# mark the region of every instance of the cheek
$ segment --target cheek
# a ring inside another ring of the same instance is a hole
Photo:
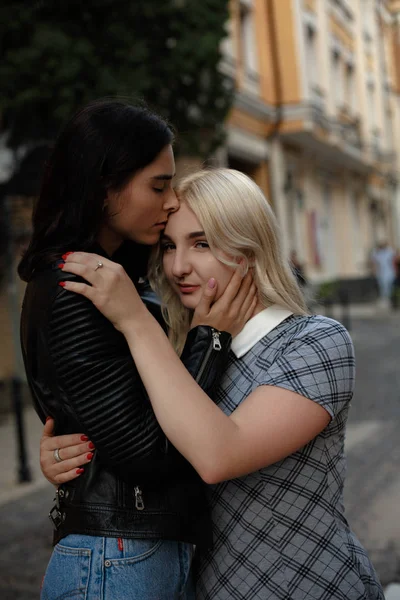
[[[164,254],[162,258],[162,266],[164,274],[168,281],[171,283],[173,282],[172,271],[172,264],[173,264],[171,255],[165,254]]]
[[[233,271],[230,267],[224,267],[219,269],[219,271],[215,277],[217,279],[218,285],[217,293],[216,298],[217,300],[223,294],[231,279]]]

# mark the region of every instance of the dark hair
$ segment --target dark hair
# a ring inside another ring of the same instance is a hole
[[[29,281],[34,271],[44,265],[59,259],[65,251],[88,250],[94,244],[104,217],[103,206],[108,190],[121,191],[136,172],[151,163],[164,148],[174,140],[172,130],[164,120],[144,107],[135,106],[123,100],[104,99],[92,102],[76,113],[60,133],[47,164],[42,183],[42,188],[33,213],[33,234],[29,245],[18,267],[18,273],[23,281]],[[128,255],[141,271],[151,249],[126,241],[122,246],[129,246],[133,252],[121,249],[120,255],[126,262]]]

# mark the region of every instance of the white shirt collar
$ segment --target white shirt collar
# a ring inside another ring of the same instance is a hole
[[[265,309],[249,320],[239,334],[233,338],[232,342],[231,349],[237,358],[241,358],[259,341],[293,313],[287,309],[275,304]]]

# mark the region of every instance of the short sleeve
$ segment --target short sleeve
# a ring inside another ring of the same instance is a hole
[[[355,361],[353,344],[347,331],[340,323],[325,317],[311,317],[306,319],[306,324],[300,327],[292,334],[282,350],[277,353],[273,361],[267,366],[267,361],[263,364],[268,368],[260,369],[256,377],[256,385],[267,385],[280,387],[297,393],[316,402],[325,408],[333,419],[347,406],[353,395],[355,376]],[[261,365],[263,361],[262,355],[260,359]]]

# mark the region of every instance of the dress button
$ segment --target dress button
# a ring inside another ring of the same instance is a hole
[[[106,568],[107,567],[110,567],[112,563],[111,562],[110,560],[105,560],[104,564]]]

